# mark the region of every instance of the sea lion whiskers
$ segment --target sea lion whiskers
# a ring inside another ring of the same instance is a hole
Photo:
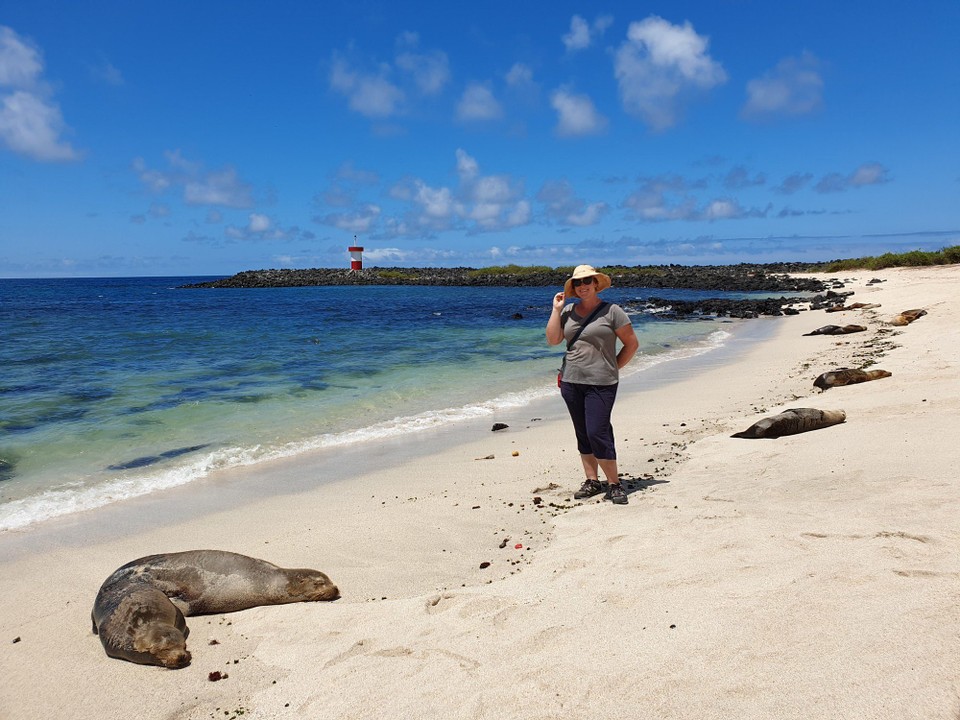
[[[185,648],[186,633],[182,633],[173,626],[152,624],[145,627],[143,631],[133,636],[132,647],[136,652],[155,657],[162,666],[172,669],[182,668],[190,664],[192,658],[191,653]]]
[[[288,571],[287,586],[287,591],[290,596],[303,597],[305,601],[330,601],[338,599],[340,595],[338,587],[322,572],[309,569],[292,569]]]

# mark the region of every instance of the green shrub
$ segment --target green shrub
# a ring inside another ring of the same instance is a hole
[[[816,267],[813,271],[832,273],[861,269],[876,270],[892,267],[917,267],[960,263],[960,246],[952,246],[936,251],[928,251],[914,250],[903,253],[886,253],[877,257],[871,256],[853,259],[835,260]]]

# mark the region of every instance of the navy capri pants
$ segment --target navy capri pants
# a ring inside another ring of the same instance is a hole
[[[584,454],[593,454],[598,460],[616,460],[616,453],[613,429],[610,419],[617,392],[618,384],[602,386],[564,382],[560,386],[561,395],[567,406],[574,426],[579,453]]]

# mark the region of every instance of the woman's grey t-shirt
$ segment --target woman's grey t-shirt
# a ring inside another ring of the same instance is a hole
[[[631,323],[624,309],[613,303],[607,303],[586,327],[573,347],[567,352],[562,379],[566,382],[595,385],[612,385],[620,381],[616,358],[617,350],[616,345],[617,341],[616,330]],[[561,324],[565,340],[568,343],[578,331],[586,318],[578,315],[574,310],[576,304],[568,304],[561,312]]]

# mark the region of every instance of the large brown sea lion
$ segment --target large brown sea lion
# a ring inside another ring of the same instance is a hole
[[[850,324],[845,326],[827,325],[808,333],[805,333],[804,336],[822,335],[838,335],[864,331],[867,329],[865,326]]]
[[[169,668],[178,668],[189,664],[191,657],[184,644],[189,632],[183,616],[237,611],[257,606],[338,599],[340,593],[328,576],[318,570],[282,568],[265,561],[234,553],[215,550],[196,550],[147,556],[126,564],[110,575],[100,588],[91,614],[94,634],[98,634],[108,656],[142,664],[160,665]]]
[[[900,313],[890,320],[890,324],[897,326],[905,326],[928,313],[922,309],[913,309],[911,310],[907,310]]]
[[[744,438],[773,438],[805,432],[845,422],[846,415],[843,410],[821,410],[810,408],[795,408],[785,410],[777,415],[764,418],[751,426],[746,430],[732,435],[731,437]]]
[[[834,387],[844,386],[873,380],[881,378],[889,377],[893,374],[888,371],[878,369],[874,370],[866,371],[858,369],[840,368],[840,369],[823,373],[814,380],[814,386],[824,390]]]
[[[850,305],[839,305],[826,308],[825,312],[830,313],[858,309],[872,309],[882,306],[877,303],[866,303],[858,302]]]

